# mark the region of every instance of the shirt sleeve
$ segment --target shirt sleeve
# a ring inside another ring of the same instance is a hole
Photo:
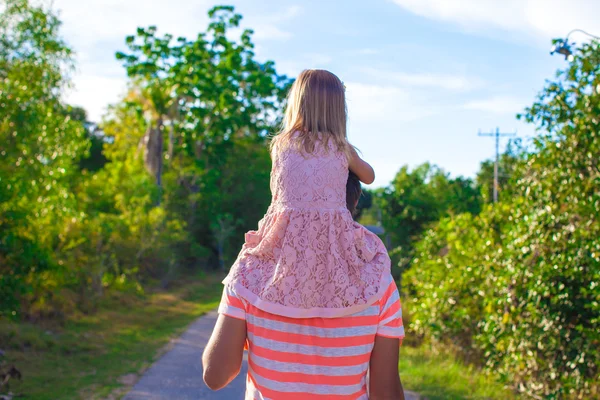
[[[244,320],[246,319],[246,315],[244,302],[241,300],[229,285],[226,285],[224,288],[221,301],[218,309],[218,313],[231,317],[239,319]]]
[[[391,275],[390,274],[388,281],[389,282],[386,290],[380,301],[380,312],[377,332],[376,334],[383,337],[403,339],[405,335],[402,317],[402,309],[398,289],[396,284]]]

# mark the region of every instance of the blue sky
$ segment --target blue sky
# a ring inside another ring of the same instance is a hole
[[[206,27],[208,9],[217,4],[232,4],[244,17],[243,26],[254,28],[257,59],[275,61],[278,71],[295,77],[303,68],[325,68],[337,74],[346,84],[349,110],[349,137],[375,169],[377,177],[373,187],[388,185],[402,164],[414,166],[427,161],[438,165],[454,175],[474,176],[482,160],[493,157],[493,139],[477,137],[478,129],[488,131],[498,126],[504,131],[515,131],[525,137],[535,135],[534,128],[516,120],[515,115],[532,102],[545,83],[565,61],[561,57],[549,55],[550,39],[564,35],[574,27],[600,34],[600,3],[593,0],[358,0],[260,1],[238,0],[225,3],[201,0],[53,0],[63,19],[63,35],[76,51],[78,68],[73,75],[74,86],[66,95],[67,101],[85,107],[93,120],[99,120],[109,104],[117,102],[125,91],[125,71],[114,58],[114,52],[124,49],[124,36],[134,33],[137,26],[158,25],[160,32],[191,37]],[[576,41],[586,38],[574,35]]]

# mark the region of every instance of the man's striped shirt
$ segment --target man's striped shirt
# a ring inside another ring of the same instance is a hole
[[[218,313],[247,321],[248,370],[245,400],[292,400],[321,399],[333,400],[368,399],[366,381],[370,358],[376,335],[400,339],[404,337],[401,306],[397,287],[390,274],[384,294],[377,303],[358,313],[338,318],[289,318],[265,312],[249,304],[238,296],[231,288],[226,285]]]

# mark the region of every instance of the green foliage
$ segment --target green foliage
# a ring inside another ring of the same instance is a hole
[[[381,217],[384,228],[391,236],[391,244],[394,249],[391,253],[393,262],[399,266],[401,271],[409,267],[413,254],[413,245],[427,227],[444,216],[466,212],[478,213],[481,206],[481,199],[478,189],[470,179],[460,177],[451,179],[448,174],[439,168],[426,163],[410,171],[406,165],[398,172],[391,185],[375,194],[375,212],[381,211]]]
[[[383,223],[386,229],[392,233],[394,244],[402,246],[406,246],[431,223],[446,215],[467,212],[479,213],[480,201],[476,189],[470,180],[460,177],[452,179],[442,170],[437,167],[426,163],[417,167],[411,172],[407,166],[402,167],[389,187],[383,192],[380,202],[380,206],[383,212]]]
[[[6,2],[5,9],[0,15],[0,109],[3,116],[0,125],[0,258],[0,315],[16,315],[19,311],[19,294],[32,291],[39,283],[33,278],[55,267],[53,252],[60,229],[56,222],[73,216],[76,211],[75,199],[70,190],[76,169],[72,167],[88,148],[82,124],[72,119],[67,108],[60,102],[60,92],[65,82],[61,73],[71,65],[70,50],[58,36],[60,22],[52,12],[43,8],[30,5],[27,0],[11,0]]]
[[[524,396],[532,398],[595,398],[600,395],[598,384],[600,377],[600,222],[597,217],[600,206],[600,169],[598,165],[600,120],[600,49],[597,43],[583,45],[567,69],[559,72],[555,82],[549,82],[534,105],[527,109],[523,118],[537,125],[542,132],[534,142],[534,150],[515,166],[512,184],[514,196],[495,206],[488,206],[478,217],[467,214],[445,219],[427,233],[418,245],[412,269],[407,273],[415,328],[421,334],[444,343],[451,342],[470,359],[481,361],[488,370],[494,372]]]
[[[157,27],[139,28],[136,35],[125,39],[130,52],[118,53],[135,85],[135,95],[130,103],[137,108],[148,130],[144,138],[145,142],[146,165],[153,174],[161,192],[160,198],[169,214],[185,222],[189,240],[182,244],[181,252],[188,265],[196,264],[194,247],[196,242],[213,249],[213,260],[219,259],[223,263],[224,251],[228,260],[238,251],[243,232],[252,228],[267,208],[270,197],[268,189],[270,160],[266,145],[266,136],[280,122],[282,102],[291,82],[285,77],[277,74],[272,62],[260,63],[255,60],[250,30],[243,31],[238,41],[230,40],[230,30],[238,27],[241,17],[230,7],[216,7],[209,12],[211,21],[206,32],[202,32],[193,41],[180,37],[175,40],[171,35],[157,36]],[[224,214],[231,220],[226,230],[221,223]],[[149,153],[154,154],[154,161],[149,162]]]

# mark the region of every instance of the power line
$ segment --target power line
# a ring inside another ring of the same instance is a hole
[[[494,203],[498,201],[498,177],[499,155],[499,141],[500,137],[515,137],[517,132],[505,133],[501,133],[499,129],[500,128],[496,128],[495,132],[481,132],[481,130],[478,132],[478,136],[484,136],[495,137],[495,155],[494,172],[493,195],[493,199]]]

